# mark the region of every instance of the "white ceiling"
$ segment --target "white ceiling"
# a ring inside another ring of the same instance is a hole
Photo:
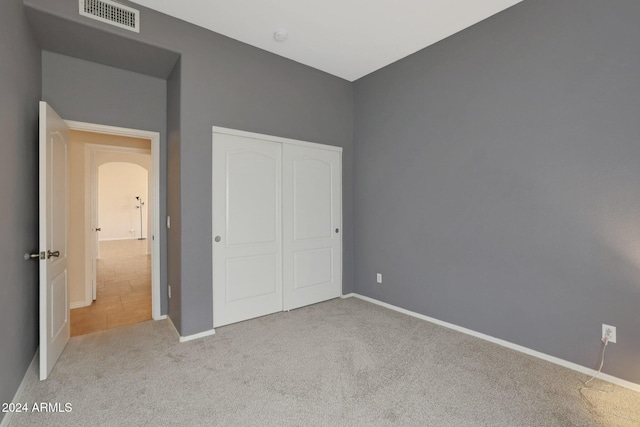
[[[139,4],[173,16],[238,40],[351,81],[355,80],[449,36],[517,3],[522,0],[178,0],[134,0]],[[276,29],[286,29],[290,35],[286,42],[276,42],[273,36]],[[141,28],[145,17],[141,16]]]

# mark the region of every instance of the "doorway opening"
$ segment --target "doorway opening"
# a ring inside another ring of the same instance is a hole
[[[159,133],[68,121],[70,130],[69,158],[70,162],[69,189],[70,202],[69,223],[69,287],[71,314],[71,336],[82,335],[149,320],[164,318],[160,315],[159,220]]]

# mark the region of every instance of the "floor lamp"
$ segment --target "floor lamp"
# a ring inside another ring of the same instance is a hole
[[[136,199],[139,203],[137,207],[140,211],[140,236],[137,240],[144,240],[143,233],[143,214],[142,209],[144,205],[144,203],[141,198],[140,196],[136,196]]]

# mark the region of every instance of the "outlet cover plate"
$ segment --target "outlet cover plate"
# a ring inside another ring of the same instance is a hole
[[[607,333],[607,331],[610,331],[609,341],[607,342],[612,343],[616,343],[617,336],[616,332],[616,328],[617,327],[604,324],[602,324],[602,339],[604,340],[605,337]]]

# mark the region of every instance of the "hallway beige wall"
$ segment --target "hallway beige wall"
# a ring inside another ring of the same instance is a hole
[[[150,194],[151,162],[150,154],[107,152],[96,152],[96,165],[98,169],[98,212],[97,223],[101,230],[98,236],[100,240],[118,240],[131,239],[140,237],[140,227],[141,219],[136,196],[141,197],[144,203],[142,214],[142,233],[144,237],[149,237],[150,213],[148,195]],[[105,156],[109,160],[104,160]]]
[[[85,185],[87,174],[85,170],[85,150],[86,144],[92,144],[147,149],[151,148],[151,141],[146,139],[116,136],[72,130],[70,134],[69,151],[69,207],[68,266],[70,301],[72,308],[83,306],[90,302],[91,296],[85,294],[86,282],[85,251],[89,250],[85,243],[86,233],[90,232],[90,225],[85,217]]]

